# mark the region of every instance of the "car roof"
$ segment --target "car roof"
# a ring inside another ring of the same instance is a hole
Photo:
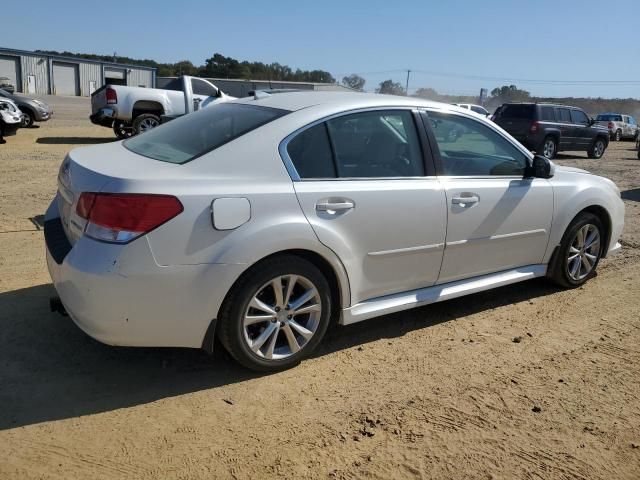
[[[320,105],[328,105],[332,104],[344,110],[364,108],[409,106],[418,107],[430,107],[460,111],[465,111],[462,108],[443,103],[430,101],[415,97],[410,97],[354,92],[299,91],[297,92],[280,93],[273,95],[267,95],[257,98],[251,97],[232,100],[232,102],[295,111]]]

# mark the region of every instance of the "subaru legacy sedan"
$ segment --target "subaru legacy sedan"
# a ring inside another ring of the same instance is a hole
[[[294,92],[240,99],[201,110],[126,141],[72,150],[60,166],[57,194],[46,214],[45,233],[48,267],[63,308],[80,328],[99,341],[113,345],[212,348],[216,336],[235,359],[250,369],[269,371],[290,367],[310,355],[321,341],[332,319],[343,325],[542,276],[566,288],[578,287],[593,276],[601,258],[618,251],[625,210],[615,183],[580,169],[556,166],[546,158],[534,156],[498,126],[466,109],[412,98],[343,92]]]

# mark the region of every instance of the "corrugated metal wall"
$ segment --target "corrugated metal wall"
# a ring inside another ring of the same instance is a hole
[[[100,88],[103,84],[102,79],[102,68],[101,64],[91,63],[79,63],[79,72],[80,94],[82,96],[90,96],[90,82],[96,82],[96,89]]]
[[[127,86],[144,86],[150,89],[153,85],[153,72],[149,70],[141,70],[133,68],[127,73]]]
[[[26,55],[21,55],[20,58],[22,82],[21,91],[23,92],[27,92],[28,75],[34,75],[36,82],[36,94],[49,94],[49,80],[48,61],[46,56]]]

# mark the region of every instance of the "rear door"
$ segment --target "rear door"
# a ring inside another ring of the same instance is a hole
[[[309,126],[286,139],[281,146],[281,152],[294,181],[294,187],[304,213],[321,242],[336,253],[348,272],[353,303],[389,294],[432,286],[438,277],[443,254],[446,226],[446,208],[444,192],[434,173],[429,150],[425,148],[426,137],[417,113],[409,109],[375,109],[343,114]]]

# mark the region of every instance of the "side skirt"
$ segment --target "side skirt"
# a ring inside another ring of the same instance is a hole
[[[375,317],[455,298],[523,281],[539,277],[545,276],[547,271],[547,265],[531,265],[510,270],[494,273],[411,291],[394,294],[365,301],[342,310],[339,324],[348,325]]]

